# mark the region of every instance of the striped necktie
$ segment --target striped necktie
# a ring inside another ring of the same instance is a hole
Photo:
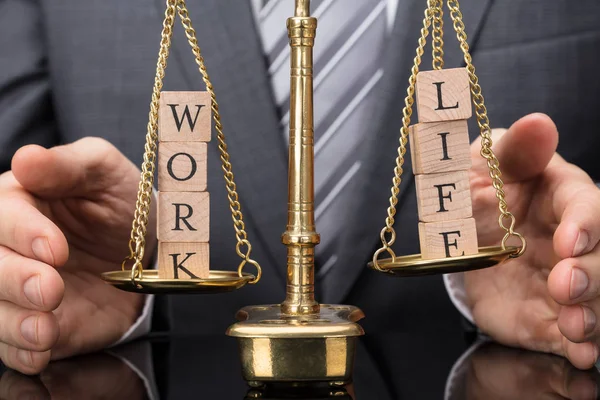
[[[324,276],[338,260],[337,238],[344,227],[344,222],[347,218],[347,197],[355,195],[354,178],[362,167],[361,137],[367,131],[376,101],[374,89],[383,75],[381,59],[382,49],[387,27],[386,0],[363,0],[350,2],[346,0],[312,0],[313,15],[318,18],[317,38],[314,49],[314,115],[315,137],[315,214],[317,230],[321,235],[321,243],[317,248],[318,277]],[[289,51],[287,34],[284,22],[293,9],[290,1],[272,0],[263,0],[256,19],[268,63],[275,101],[280,110],[282,131],[287,140],[289,117]]]

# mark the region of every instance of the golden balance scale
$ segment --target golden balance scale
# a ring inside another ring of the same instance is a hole
[[[251,258],[251,245],[247,238],[215,94],[207,72],[184,0],[167,0],[167,5],[151,106],[141,179],[129,247],[130,254],[123,263],[122,270],[103,274],[105,280],[119,289],[141,293],[220,293],[235,290],[260,281],[261,271],[259,264]],[[287,20],[291,58],[291,80],[289,142],[288,224],[281,241],[287,248],[287,295],[282,304],[245,307],[238,312],[238,322],[228,329],[227,334],[239,340],[244,378],[252,385],[275,381],[325,381],[340,385],[351,380],[356,342],[365,331],[356,323],[365,315],[355,306],[318,304],[314,296],[314,248],[321,241],[314,222],[314,190],[313,107],[312,56],[317,24],[316,18],[310,16],[310,0],[295,0],[295,15]],[[237,242],[235,250],[242,260],[236,271],[211,271],[207,279],[161,279],[155,270],[143,270],[145,238],[152,195],[158,133],[158,108],[174,22],[178,14],[181,20],[209,95]],[[391,248],[396,239],[394,221],[418,73],[429,30],[433,25],[434,70],[441,70],[443,66],[443,0],[428,0],[404,107],[399,147],[385,226],[381,232],[382,247],[375,253],[369,268],[393,276],[409,276],[457,272],[486,268],[522,254],[526,246],[524,238],[514,230],[515,218],[507,209],[498,161],[491,149],[491,131],[483,99],[470,55],[458,0],[447,1],[466,64],[471,93],[482,137],[482,156],[486,159],[499,203],[500,214],[499,223],[506,233],[499,247],[479,248],[479,253],[465,256],[425,259],[421,255],[397,256]],[[509,247],[506,242],[512,237],[520,239],[520,247]],[[248,263],[257,270],[256,276],[243,271]],[[129,262],[134,263],[130,270],[126,268]]]

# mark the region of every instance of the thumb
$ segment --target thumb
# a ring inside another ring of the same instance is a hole
[[[24,146],[15,153],[12,160],[12,172],[19,183],[27,190],[35,195],[45,198],[55,198],[67,196],[89,197],[121,184],[125,177],[132,176],[132,172],[138,170],[131,162],[111,144],[104,139],[96,138],[84,138],[68,145],[58,146],[48,149],[35,145]]]
[[[507,130],[497,135],[495,131],[492,137],[493,144],[492,148],[500,163],[500,168],[502,172],[502,178],[505,183],[527,180],[533,178],[543,172],[555,153],[558,145],[558,132],[556,126],[549,116],[539,113],[535,113],[524,117],[517,121]],[[481,145],[481,140],[479,139],[471,145],[471,154],[473,161],[473,170],[482,173],[487,173],[488,169],[486,160],[480,155]]]

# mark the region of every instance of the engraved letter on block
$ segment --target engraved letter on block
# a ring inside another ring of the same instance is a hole
[[[416,96],[418,115],[418,119],[420,123],[429,122],[435,122],[455,120],[464,120],[470,118],[472,114],[471,98],[469,77],[466,68],[458,68],[454,69],[450,69],[420,72],[417,76],[416,91]]]
[[[159,138],[160,142],[206,142],[210,141],[211,135],[211,102],[209,92],[161,92],[159,107]]]
[[[164,242],[209,242],[209,192],[159,192],[158,213],[158,240]]]
[[[166,279],[203,279],[208,278],[209,272],[209,243],[190,243],[168,242],[163,242],[159,244],[158,254],[159,260],[159,278]]]
[[[205,191],[207,187],[207,144],[200,142],[191,142],[187,143],[173,142],[163,142],[159,144],[158,155],[158,189],[162,192],[198,192]]]
[[[411,126],[409,134],[413,170],[415,174],[430,174],[434,173],[467,170],[471,167],[470,147],[467,120],[456,121],[419,124]]]
[[[472,217],[467,219],[428,223],[419,222],[419,231],[422,259],[437,259],[467,255],[478,254],[478,242],[475,221]]]
[[[454,172],[435,174],[417,175],[415,179],[418,196],[417,200],[418,206],[419,220],[423,222],[432,222],[452,220],[468,218],[472,216],[472,208],[469,179],[468,171],[459,171]]]

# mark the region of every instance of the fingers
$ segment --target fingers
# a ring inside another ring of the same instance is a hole
[[[0,198],[0,242],[0,246],[5,246],[14,250],[22,255],[45,263],[52,266],[62,266],[68,260],[68,243],[61,230],[25,198],[16,196]],[[2,251],[0,251],[0,257],[2,257]]]
[[[600,240],[600,198],[600,191],[586,175],[579,180],[572,180],[562,185],[558,188],[554,197],[554,211],[556,218],[560,223],[554,235],[554,248],[556,253],[560,258],[577,257],[592,251],[598,244]]]
[[[595,299],[600,295],[600,247],[592,252],[580,257],[570,258],[565,259],[556,264],[548,277],[548,289],[550,294],[555,301],[562,305],[572,305]]]
[[[135,167],[126,157],[107,141],[97,138],[85,138],[70,144],[47,149],[34,145],[26,146],[18,150],[13,157],[12,164],[12,172],[19,183],[27,190],[43,198],[60,198],[66,196],[82,196],[87,197],[95,192],[114,185],[127,174],[122,174],[123,168],[130,169]]]
[[[530,114],[514,123],[499,139],[494,142],[493,149],[500,163],[504,183],[528,180],[542,173],[554,155],[558,144],[558,131],[552,120],[544,114]],[[473,158],[473,169],[478,170],[487,170],[486,160],[479,156]],[[478,141],[472,145],[472,151],[479,153],[482,144]]]
[[[50,351],[42,352],[38,352],[19,349],[13,346],[0,342],[0,357],[6,366],[26,374],[32,375],[40,372],[48,365],[51,356]]]
[[[44,351],[51,349],[58,340],[59,332],[59,327],[55,315],[49,312],[36,312],[24,309],[6,301],[0,301],[0,320],[3,321],[0,331],[0,341],[23,350]]]
[[[48,265],[22,256],[0,245],[0,301],[6,301],[29,310],[52,311],[60,304],[64,294],[64,282],[56,270]]]
[[[593,367],[598,359],[598,346],[595,344],[590,342],[580,343],[574,343],[565,338],[563,340],[563,346],[565,355],[575,367],[584,370],[589,369]]]

